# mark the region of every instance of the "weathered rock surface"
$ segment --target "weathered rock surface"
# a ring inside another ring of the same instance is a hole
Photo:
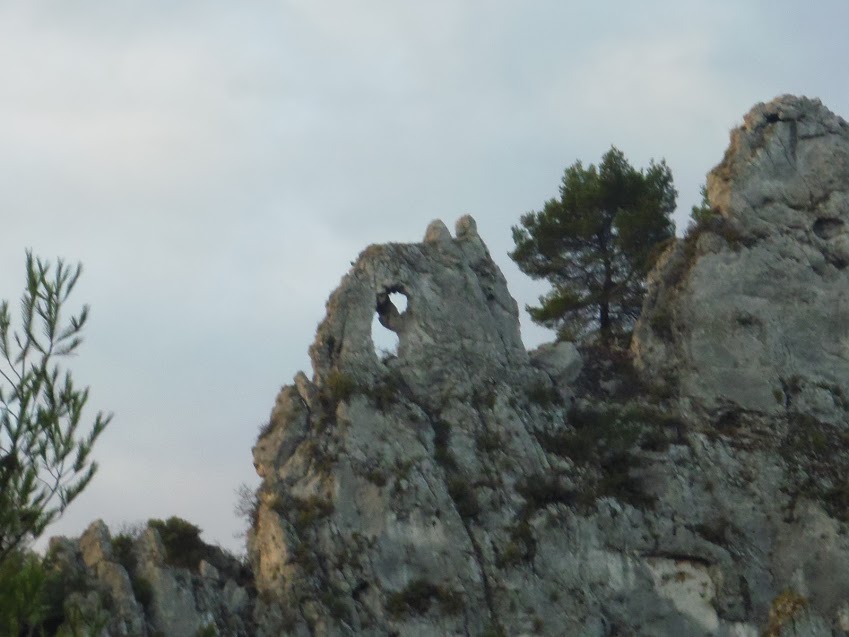
[[[205,556],[196,569],[177,567],[170,563],[168,552],[157,530],[149,526],[138,536],[121,536],[114,542],[106,525],[98,519],[78,539],[52,538],[49,549],[50,563],[62,574],[61,579],[69,593],[66,605],[67,628],[71,633],[115,637],[192,637],[217,635],[223,637],[248,637],[254,634],[253,615],[253,591],[249,573],[239,562],[216,547],[198,545]]]
[[[679,243],[653,275],[652,290],[633,343],[638,362],[648,375],[676,380],[682,397],[710,413],[730,406],[772,414],[798,412],[839,425],[849,421],[849,125],[815,100],[786,96],[755,107],[733,134],[725,159],[708,175],[709,198],[718,215],[692,232],[688,240]]]
[[[312,349],[313,379],[301,374],[280,392],[270,421],[254,448],[255,467],[263,480],[250,548],[259,594],[257,618],[260,635],[653,635],[726,636],[845,634],[849,605],[849,550],[845,444],[849,438],[839,400],[814,402],[814,384],[833,398],[845,378],[845,325],[825,316],[818,300],[845,304],[846,280],[835,242],[837,222],[818,222],[827,213],[817,207],[806,226],[787,232],[765,212],[750,206],[736,215],[760,215],[761,221],[740,222],[741,246],[731,246],[721,234],[704,232],[685,274],[658,292],[664,270],[656,273],[648,320],[637,328],[638,375],[628,353],[559,343],[527,354],[520,341],[517,308],[469,217],[460,220],[454,239],[440,221],[429,225],[423,244],[370,246],[332,295]],[[747,310],[761,330],[741,340],[763,353],[729,381],[724,371],[744,366],[735,330],[747,321],[734,319],[731,329],[721,320],[749,306],[759,286],[772,284],[758,264],[780,258],[803,240],[819,248],[818,291],[811,291],[804,330],[795,341],[779,315],[791,302],[773,290]],[[772,126],[772,111],[820,119],[796,126],[806,140],[843,132],[844,124],[813,103],[788,99],[756,109],[759,125]],[[727,201],[756,200],[736,195],[752,162],[735,159],[737,149],[753,147],[738,131],[722,169]],[[374,313],[399,336],[398,355],[380,359],[371,341]],[[775,399],[765,370],[780,376],[792,364],[801,386],[790,398]],[[821,175],[815,201],[838,201],[839,176]],[[796,154],[815,167],[815,152],[843,152],[838,142],[813,151],[797,140]],[[720,307],[683,314],[704,295]],[[657,327],[663,310],[674,315],[668,333]],[[740,298],[724,298],[723,285],[741,285]],[[390,303],[393,292],[407,296],[406,312]],[[666,267],[690,247],[683,245],[666,257]],[[724,279],[702,261],[735,273]],[[830,227],[831,238],[821,239],[814,228]],[[774,610],[782,599],[792,600],[783,613]],[[752,262],[743,251],[761,254]]]
[[[708,183],[716,213],[669,249],[651,276],[649,294],[629,352],[567,343],[550,344],[528,353],[521,342],[517,307],[469,216],[459,220],[453,237],[441,220],[429,224],[422,243],[370,246],[332,294],[311,350],[313,376],[300,373],[282,390],[253,451],[261,484],[249,546],[254,580],[209,550],[194,570],[179,568],[153,527],[127,546],[110,538],[105,526],[95,523],[79,541],[54,540],[55,560],[90,584],[77,602],[96,615],[100,598],[109,600],[107,635],[414,636],[849,637],[849,175],[849,126],[813,100],[785,97],[752,110]],[[374,315],[400,338],[397,355],[377,355],[371,333]],[[407,297],[406,310],[392,302],[397,294]]]
[[[514,483],[520,476],[545,475],[550,466],[530,430],[534,406],[521,411],[508,404],[531,389],[556,396],[549,374],[532,366],[519,336],[518,309],[470,218],[459,220],[455,240],[439,221],[429,226],[424,244],[373,246],[366,250],[328,302],[328,314],[311,349],[314,371],[313,382],[302,375],[280,393],[269,428],[254,448],[255,464],[264,481],[252,547],[260,595],[283,612],[276,622],[265,625],[266,635],[285,629],[331,634],[385,634],[397,629],[408,635],[478,633],[501,626],[499,608],[504,592],[494,564],[499,558],[494,535],[505,545],[521,502]],[[374,313],[399,336],[398,356],[380,361],[372,344],[371,329]],[[400,314],[389,298],[392,292],[407,296],[407,310]],[[532,624],[533,610],[521,621]]]

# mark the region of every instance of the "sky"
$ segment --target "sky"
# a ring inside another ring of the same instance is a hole
[[[92,305],[83,345],[68,365],[78,383],[91,386],[89,422],[97,409],[114,412],[114,420],[94,448],[99,474],[46,535],[77,535],[96,517],[114,527],[177,514],[204,529],[203,539],[241,552],[243,522],[232,513],[239,484],[257,485],[250,450],[279,390],[299,370],[310,371],[307,353],[328,296],[360,252],[370,243],[420,241],[430,220],[441,217],[451,229],[457,217],[471,213],[521,308],[535,302],[546,286],[525,277],[509,259],[512,224],[557,194],[563,170],[577,160],[593,164],[615,144],[637,168],[665,157],[680,195],[675,221],[681,234],[707,172],[720,161],[731,131],[754,104],[788,92],[818,97],[837,114],[848,116],[849,2],[833,0],[805,3],[782,0],[595,1],[435,0],[428,2],[317,0],[55,2],[0,0],[0,296],[16,305],[23,286],[25,252],[82,263],[85,270],[68,308]],[[523,338],[528,349],[553,338],[522,315]]]

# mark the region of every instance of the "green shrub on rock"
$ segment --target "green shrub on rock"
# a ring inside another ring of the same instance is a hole
[[[392,594],[387,598],[386,609],[395,619],[411,615],[425,615],[434,603],[438,603],[443,613],[450,614],[456,614],[462,611],[462,602],[460,596],[436,584],[420,578],[412,581],[402,590]]]
[[[182,568],[187,568],[194,571],[198,569],[200,561],[205,558],[208,551],[207,546],[200,538],[201,529],[185,520],[172,515],[167,521],[156,519],[149,520],[149,526],[158,532],[166,551],[166,560],[169,565]]]

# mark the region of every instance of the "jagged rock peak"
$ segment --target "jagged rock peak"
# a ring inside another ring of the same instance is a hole
[[[144,637],[213,634],[223,637],[248,637],[254,634],[251,574],[239,561],[219,548],[207,545],[191,534],[197,527],[173,517],[168,523],[171,533],[164,540],[153,525],[113,536],[102,519],[94,521],[78,539],[55,537],[50,540],[48,562],[68,590],[64,603],[68,634],[95,634],[107,637]],[[174,533],[173,520],[177,520],[177,530],[189,530],[188,534]]]
[[[540,408],[527,402],[531,390],[562,419],[568,389],[559,378],[573,378],[580,371],[580,357],[572,344],[549,347],[530,357],[521,342],[517,306],[470,216],[458,220],[454,239],[440,220],[429,224],[423,243],[374,245],[364,250],[327,302],[327,312],[311,349],[314,374],[312,381],[302,374],[280,392],[269,423],[254,447],[254,463],[263,481],[250,545],[260,598],[258,616],[262,634],[380,635],[483,634],[488,630],[517,634],[516,626],[533,624],[532,613],[548,617],[551,627],[564,625],[568,608],[544,609],[549,603],[540,589],[524,605],[536,609],[511,616],[510,597],[500,589],[499,556],[491,550],[493,542],[507,546],[521,502],[515,486],[521,475],[544,476],[549,466],[532,433],[530,419]],[[371,334],[374,315],[400,338],[397,355],[376,355]],[[396,293],[407,297],[405,311],[391,299]]]
[[[477,231],[477,225],[474,219],[470,215],[466,215],[458,219],[455,229],[456,233],[458,239],[474,239],[479,238]]]
[[[764,104],[758,104],[745,116],[743,125],[732,132],[730,144],[723,160],[708,176],[709,198],[724,216],[739,224],[743,231],[759,236],[789,228],[811,232],[822,239],[824,234],[836,234],[839,226],[844,228],[841,234],[846,235],[845,225],[849,208],[849,124],[826,108],[819,100],[786,95]],[[849,259],[849,254],[843,254],[838,258]]]
[[[756,106],[746,115],[743,125],[733,131],[725,158],[708,176],[708,196],[718,214],[703,220],[667,253],[651,276],[644,312],[635,332],[634,351],[645,376],[661,382],[674,382],[684,402],[714,411],[729,405],[768,414],[801,413],[833,423],[849,423],[849,155],[849,125],[814,99],[785,96]]]
[[[429,243],[450,242],[452,238],[450,233],[445,223],[438,219],[433,221],[429,224],[425,234],[424,241]]]
[[[262,479],[249,547],[257,591],[257,637],[284,635],[335,637],[526,635],[605,637],[619,634],[697,637],[775,635],[809,637],[849,628],[848,520],[849,433],[837,421],[848,321],[831,321],[819,302],[845,303],[846,273],[824,256],[812,222],[782,229],[773,214],[819,215],[774,200],[733,211],[742,177],[731,171],[728,205],[669,253],[652,277],[647,310],[637,329],[635,352],[645,380],[635,377],[628,354],[593,345],[553,344],[527,354],[519,338],[517,308],[470,217],[458,222],[454,238],[440,221],[430,223],[423,243],[370,246],[332,294],[311,351],[315,376],[298,375],[280,394],[254,449],[254,463]],[[374,315],[401,338],[397,357],[375,355],[370,331]],[[765,180],[773,169],[771,136],[785,133],[772,122],[752,160]],[[771,230],[757,233],[747,217],[768,219]],[[828,135],[797,144],[797,157],[813,151],[804,146],[828,140]],[[392,301],[393,293],[407,296],[406,311]],[[803,303],[787,298],[787,290],[808,296]],[[668,372],[668,391],[653,391]],[[798,258],[820,254],[816,267]],[[818,551],[799,550],[815,541]]]
[[[375,312],[383,326],[397,334],[399,342],[396,364],[419,367],[423,373],[422,382],[435,381],[426,370],[457,363],[457,351],[463,351],[467,359],[476,359],[478,371],[486,372],[485,360],[498,367],[513,361],[526,362],[527,356],[521,340],[517,305],[507,290],[506,281],[477,233],[475,221],[468,215],[457,221],[456,239],[452,238],[444,223],[436,219],[428,226],[423,243],[373,245],[364,250],[327,303],[327,316],[320,326],[311,351],[315,380],[319,384],[333,371],[343,372],[367,383],[385,373],[386,365],[375,352],[371,331]],[[395,294],[406,296],[407,311],[399,311],[390,297]]]

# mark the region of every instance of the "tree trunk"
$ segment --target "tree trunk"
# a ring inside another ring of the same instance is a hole
[[[610,311],[611,293],[613,289],[613,278],[612,261],[610,251],[611,238],[607,235],[608,229],[607,232],[602,232],[599,238],[600,251],[602,255],[604,270],[604,279],[602,289],[601,297],[599,301],[599,324],[602,340],[606,345],[609,341],[611,324],[610,317]]]
[[[610,328],[609,307],[609,303],[606,301],[602,301],[600,305],[599,320],[600,326],[600,330],[603,342],[607,343],[609,336]]]

